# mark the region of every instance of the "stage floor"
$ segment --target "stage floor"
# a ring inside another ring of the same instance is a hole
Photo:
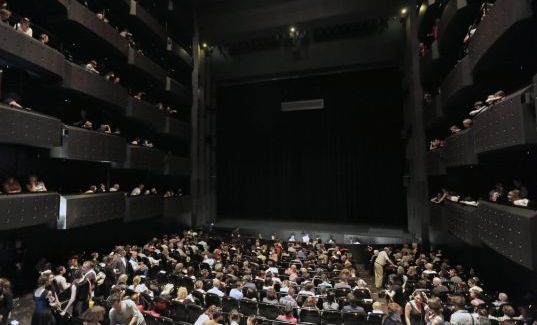
[[[279,221],[225,218],[217,220],[214,226],[218,228],[232,229],[238,226],[241,230],[241,233],[254,236],[259,232],[265,238],[270,238],[272,233],[276,233],[279,238],[287,240],[292,232],[294,233],[296,240],[300,240],[302,232],[307,233],[312,239],[318,236],[324,241],[328,240],[332,236],[339,243],[349,244],[358,242],[362,244],[401,244],[411,242],[411,237],[404,226],[396,227],[385,227],[362,224],[329,223],[325,222],[300,222],[277,220]]]

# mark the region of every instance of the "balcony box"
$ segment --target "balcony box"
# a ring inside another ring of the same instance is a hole
[[[65,59],[63,55],[51,47],[43,44],[36,39],[27,36],[17,31],[11,26],[4,24],[0,24],[0,60],[8,64],[12,64],[21,68],[32,71],[45,77],[60,78],[63,76],[64,72]]]
[[[44,224],[50,224],[55,223],[58,218],[60,202],[60,197],[58,193],[52,192],[45,192],[47,193],[17,194],[4,195],[0,196],[0,211],[2,211],[2,217],[0,220],[0,231],[20,228]]]
[[[474,140],[474,128],[469,128],[447,138],[445,142],[444,153],[444,162],[447,168],[448,167],[469,166],[478,164],[478,158],[475,151]]]
[[[186,176],[184,177],[190,176],[191,172],[191,163],[190,159],[186,158],[169,155],[165,156],[164,173],[165,175],[182,176]]]
[[[148,196],[135,196],[127,197],[125,203],[125,221],[134,221],[158,217],[162,216],[163,212],[163,202],[164,198],[160,196],[152,195]]]
[[[119,136],[97,132],[67,125],[63,126],[62,147],[53,148],[50,153],[51,157],[64,159],[103,162],[123,162],[125,159],[125,153],[126,143],[125,139]]]
[[[164,218],[171,223],[177,224],[183,226],[192,226],[191,213],[192,207],[191,196],[184,196],[182,197],[176,197],[164,198]]]
[[[129,48],[128,55],[128,64],[131,68],[133,70],[140,74],[142,78],[149,78],[158,84],[163,85],[165,84],[167,75],[165,70],[159,65],[133,48]]]
[[[479,221],[478,220],[477,207],[467,206],[449,202],[445,202],[445,211],[444,211],[447,223],[447,229],[456,237],[468,244],[474,246],[481,246],[481,241],[478,237],[478,233],[477,229]]]
[[[443,160],[444,148],[440,148],[426,152],[426,159],[427,175],[446,175],[446,167]]]
[[[166,50],[167,50],[167,54],[169,58],[174,60],[179,59],[185,69],[189,71],[192,70],[193,63],[192,56],[185,50],[170,38],[168,36]]]
[[[535,236],[537,229],[537,211],[518,207],[502,205],[484,201],[480,201],[478,212],[479,221],[478,226],[478,235],[482,242],[497,252],[519,264],[531,270],[537,270],[537,236]]]
[[[147,11],[134,0],[122,0],[129,3],[130,7],[129,14],[133,18],[133,22],[137,25],[138,29],[143,29],[149,32],[163,43],[167,41],[166,31],[163,25]]]
[[[0,104],[0,119],[3,123],[3,127],[0,130],[0,142],[4,143],[30,146],[34,147],[47,148],[57,147],[61,145],[62,122],[59,119],[35,112],[21,109],[12,108],[6,105]]]
[[[71,195],[61,195],[60,214],[58,221],[58,229],[67,229],[94,224],[123,218],[125,214],[125,193],[121,192],[116,192],[112,193],[79,194]]]
[[[175,101],[181,105],[190,107],[192,104],[192,97],[191,90],[186,87],[177,81],[169,77],[166,77],[166,83],[164,91],[164,95],[171,100]]]
[[[164,124],[161,128],[157,129],[157,133],[167,136],[177,138],[182,140],[187,141],[191,139],[191,134],[192,130],[190,124],[172,117],[166,116],[165,119]]]
[[[126,89],[120,85],[119,85],[107,80],[103,77],[89,72],[83,67],[70,62],[66,62],[64,78],[62,87],[73,92],[107,104],[112,105],[119,109],[124,110],[128,102],[128,94]]]
[[[482,113],[475,118],[473,126],[475,135],[475,147],[477,153],[482,153],[505,149],[514,148],[526,147],[537,143],[537,137],[535,111],[531,98],[530,86],[516,92],[508,96],[501,102],[495,105],[490,109]]]
[[[149,103],[142,100],[138,100],[132,97],[129,97],[128,104],[126,111],[126,116],[136,120],[157,129],[163,128],[165,124],[165,113],[157,109],[155,105]]]
[[[118,168],[131,169],[153,171],[158,172],[162,172],[164,167],[164,160],[165,154],[163,151],[153,148],[149,148],[141,146],[128,144],[126,150],[126,159],[124,163],[120,164],[114,164],[114,167]]]

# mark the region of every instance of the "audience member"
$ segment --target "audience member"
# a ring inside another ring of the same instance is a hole
[[[0,9],[0,22],[5,24],[9,25],[9,20],[11,16],[11,12],[8,10],[4,8]]]
[[[145,321],[143,315],[137,308],[135,303],[129,298],[123,299],[118,295],[113,295],[107,299],[108,305],[112,306],[110,310],[109,315],[110,325],[122,325],[126,324],[135,325],[140,325],[145,324]]]
[[[134,187],[130,194],[132,196],[137,196],[141,195],[144,188],[145,187],[144,184],[139,184],[138,186]]]
[[[15,25],[15,29],[20,32],[30,37],[33,37],[33,31],[31,27],[30,26],[31,23],[29,18],[25,17],[23,17],[20,22]]]
[[[41,192],[46,192],[47,190],[43,181],[38,180],[37,176],[33,175],[32,174],[29,178],[29,181],[27,185],[26,186],[27,191],[32,193]]]
[[[275,320],[287,322],[291,324],[296,325],[298,321],[297,318],[294,317],[293,312],[293,308],[290,306],[285,306],[283,312],[283,314],[278,316]]]
[[[13,177],[9,177],[4,181],[3,186],[3,192],[7,194],[14,194],[21,193],[22,190],[19,181]]]
[[[100,73],[97,69],[97,61],[95,60],[90,60],[85,66],[86,71],[90,72],[91,73],[99,75]]]

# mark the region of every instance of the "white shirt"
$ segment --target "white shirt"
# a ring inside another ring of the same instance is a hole
[[[195,325],[203,325],[206,321],[210,319],[209,316],[204,313],[200,315],[194,324]]]
[[[28,36],[33,37],[33,31],[31,27],[27,27],[29,28],[25,31],[22,30],[21,25],[20,23],[17,23],[15,27],[16,30]]]
[[[223,297],[225,294],[217,288],[215,287],[212,288],[206,292],[209,293],[210,293],[218,295],[219,297]]]
[[[66,278],[62,275],[57,275],[53,277],[55,281],[61,289],[62,291],[68,289],[70,285],[66,280]]]
[[[135,187],[131,192],[131,194],[129,195],[133,196],[137,196],[141,195],[141,189],[139,187]]]
[[[381,265],[381,266],[385,266],[390,260],[386,252],[383,250],[384,251],[380,251],[375,261],[375,263]]]

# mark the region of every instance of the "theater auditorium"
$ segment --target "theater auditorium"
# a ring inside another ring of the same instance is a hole
[[[0,325],[537,325],[537,0],[0,0]]]

